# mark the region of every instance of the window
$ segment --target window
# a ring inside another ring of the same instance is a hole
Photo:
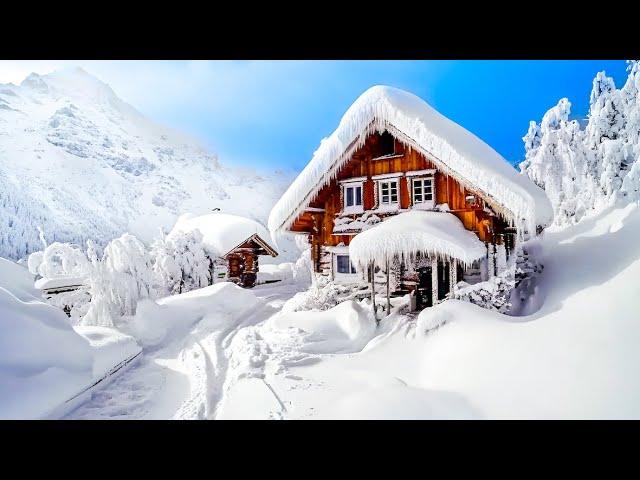
[[[385,205],[398,204],[398,181],[394,179],[395,180],[385,180],[379,182],[380,186],[380,204]]]
[[[344,193],[344,205],[346,208],[358,206],[362,206],[362,185],[361,184],[357,185],[346,185]]]
[[[393,155],[395,152],[395,140],[393,136],[389,132],[385,131],[385,132],[381,134],[379,143],[380,145],[380,156]]]
[[[350,261],[349,255],[336,255],[336,260],[337,272],[343,274],[354,274],[357,272],[353,266]]]
[[[413,191],[412,193],[413,197],[413,205],[433,205],[434,201],[433,181],[433,177],[428,177],[424,178],[412,179]]]

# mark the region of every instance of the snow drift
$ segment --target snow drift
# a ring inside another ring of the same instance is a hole
[[[26,269],[0,258],[0,392],[0,418],[38,418],[46,415],[50,410],[90,384],[93,377],[93,353],[89,342],[74,331],[63,311],[38,300],[33,289],[33,278]]]
[[[144,345],[148,347],[158,346],[184,335],[198,322],[206,318],[210,328],[224,326],[229,327],[243,315],[260,304],[260,300],[250,291],[242,288],[230,282],[222,282],[207,287],[182,294],[163,298],[156,301],[145,299],[139,302],[136,314],[129,322],[126,329]]]
[[[356,352],[361,350],[375,334],[376,323],[370,310],[353,301],[346,301],[326,311],[320,312],[309,311],[285,313],[273,319],[274,327],[282,330],[291,329],[299,329],[307,334],[306,341],[310,343],[304,347],[305,351],[316,353],[337,353]]]

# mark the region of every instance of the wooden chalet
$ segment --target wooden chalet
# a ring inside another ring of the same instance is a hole
[[[459,247],[449,243],[448,233],[431,227],[427,217],[411,217],[420,220],[415,230],[403,223],[404,238],[393,230],[384,230],[385,237],[375,239],[382,248],[397,245],[399,250],[388,252],[385,263],[373,266],[374,251],[368,267],[393,274],[393,288],[402,294],[419,288],[423,294],[418,303],[427,307],[445,298],[451,287],[458,280],[481,281],[496,273],[496,256],[512,254],[518,240],[541,232],[552,220],[551,206],[544,192],[513,168],[496,152],[468,131],[441,115],[418,97],[395,88],[378,86],[366,91],[346,113],[336,131],[321,143],[313,158],[270,213],[269,226],[272,232],[285,231],[308,235],[314,271],[341,282],[363,282],[371,279],[371,273],[350,259],[350,245],[356,236],[365,231],[375,232],[377,226],[391,218],[413,211],[432,212],[456,218],[463,228],[455,232],[473,232],[476,241],[483,246],[482,258],[472,259],[462,251],[455,259],[451,252]],[[477,245],[472,244],[472,249],[477,258]],[[368,235],[368,242],[374,242],[374,236]]]
[[[235,247],[221,257],[227,261],[227,279],[246,288],[254,287],[259,269],[259,255],[267,255],[275,257],[279,254],[264,240],[256,233],[247,238]]]
[[[214,270],[215,280],[224,280],[231,281],[249,289],[255,285],[259,268],[259,256],[267,255],[275,257],[279,254],[269,241],[270,235],[267,229],[254,220],[244,217],[217,212],[197,216],[187,214],[180,217],[168,237],[195,230],[201,232],[203,245],[212,263]]]

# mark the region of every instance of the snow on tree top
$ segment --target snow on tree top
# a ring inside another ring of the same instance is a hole
[[[525,222],[530,232],[538,225],[547,226],[553,221],[553,210],[545,193],[524,175],[520,174],[498,153],[472,133],[442,115],[420,98],[408,92],[388,86],[374,86],[363,93],[345,113],[333,134],[322,140],[312,159],[273,208],[270,215],[268,225],[272,233],[289,228],[298,216],[311,202],[323,186],[331,181],[357,148],[361,147],[370,134],[387,130],[399,140],[424,154],[442,170],[464,184],[481,191],[500,206],[503,213],[517,223]]]
[[[181,233],[188,233],[198,228],[203,237],[202,243],[210,255],[223,256],[252,236],[256,234],[266,243],[273,248],[269,233],[265,227],[251,219],[235,215],[215,212],[198,216],[188,213],[179,217],[175,225],[167,237],[169,239]]]
[[[349,246],[349,253],[352,263],[360,269],[365,268],[372,260],[378,265],[383,265],[394,257],[403,258],[407,261],[418,253],[433,256],[454,258],[467,265],[486,255],[486,248],[474,233],[465,229],[461,221],[453,214],[440,212],[418,211],[409,211],[393,217],[355,236]]]

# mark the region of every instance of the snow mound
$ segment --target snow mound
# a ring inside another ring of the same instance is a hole
[[[172,230],[167,236],[169,240],[179,232],[188,233],[197,229],[203,236],[202,242],[210,255],[218,257],[224,255],[250,237],[256,234],[265,242],[270,245],[271,236],[265,227],[254,220],[239,216],[215,212],[198,216],[189,213],[180,216]]]
[[[346,395],[332,402],[318,413],[318,419],[359,420],[424,420],[447,419],[475,419],[479,416],[463,397],[454,393],[428,390],[412,387],[399,385],[364,390]]]
[[[95,378],[100,378],[115,366],[139,353],[142,349],[137,343],[134,338],[119,331],[113,328],[97,326],[75,326],[74,330],[83,337],[88,340],[94,352],[93,374]]]
[[[19,296],[25,296],[18,288],[18,297],[5,287],[7,283],[3,282],[0,285],[0,392],[0,418],[40,418],[85,387],[89,385],[92,379],[93,352],[88,342],[74,331],[63,311],[34,299],[21,300]],[[3,279],[7,279],[5,265],[1,265],[0,270]]]
[[[293,276],[294,263],[290,262],[284,262],[286,263],[274,264],[260,265],[258,274],[257,275],[257,279],[258,283],[269,281],[282,281],[291,280]]]
[[[357,235],[351,242],[349,246],[349,252],[352,262],[357,268],[366,269],[372,260],[378,265],[384,265],[387,259],[391,259],[395,257],[402,258],[406,261],[415,257],[418,252],[427,256],[446,257],[452,257],[465,264],[469,264],[485,255],[487,250],[484,245],[473,232],[466,230],[460,220],[452,214],[438,212],[410,211],[395,216]]]
[[[156,346],[178,338],[199,321],[206,319],[208,327],[219,326],[230,327],[247,312],[257,307],[262,302],[251,291],[242,288],[230,282],[222,282],[200,289],[191,291],[183,294],[166,297],[157,301],[147,299],[141,300],[138,304],[136,315],[132,318],[128,325],[128,332],[138,339],[140,343],[147,347]]]
[[[371,312],[354,301],[346,301],[326,311],[318,312],[308,311],[285,313],[273,319],[273,325],[276,329],[285,330],[291,328],[301,330],[307,334],[304,350],[310,353],[345,353],[361,351],[364,347],[375,335],[376,323]]]
[[[363,93],[346,112],[333,134],[322,140],[312,159],[272,209],[268,224],[272,233],[289,228],[295,219],[315,197],[321,188],[331,181],[357,148],[363,145],[370,133],[388,130],[404,143],[418,150],[434,161],[440,169],[456,178],[464,184],[480,189],[490,198],[499,204],[504,213],[510,212],[517,224],[524,220],[531,233],[536,225],[548,226],[553,219],[553,211],[547,195],[527,177],[519,173],[498,153],[477,137],[459,125],[440,114],[423,100],[408,92],[388,86],[374,86]]]
[[[28,301],[41,298],[41,293],[38,289],[34,287],[34,276],[24,267],[10,260],[0,257],[0,288],[10,289],[12,295],[23,301]]]

